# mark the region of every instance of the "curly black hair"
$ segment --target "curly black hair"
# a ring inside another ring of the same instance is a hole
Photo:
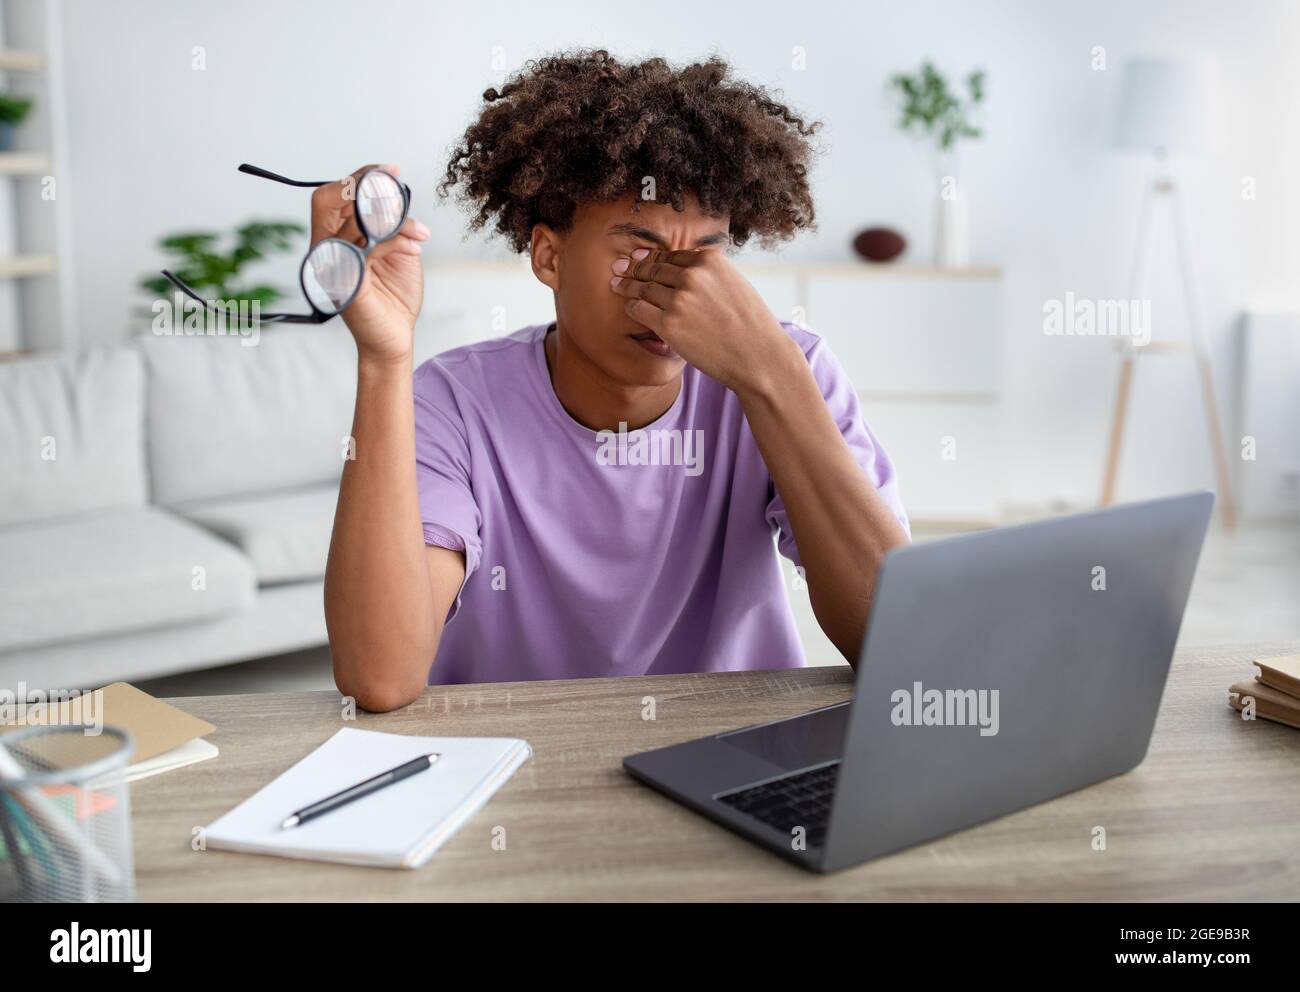
[[[814,224],[815,214],[807,176],[819,122],[806,122],[762,88],[733,78],[729,66],[717,56],[676,69],[660,57],[624,64],[604,50],[578,50],[533,60],[500,87],[484,91],[485,106],[453,151],[438,192],[445,198],[456,186],[472,213],[473,230],[491,224],[519,253],[529,249],[532,227],[539,222],[567,231],[578,204],[618,200],[631,191],[640,197],[646,177],[654,179],[654,199],[682,211],[684,194],[694,193],[707,215],[729,215],[730,241],[741,246],[754,234],[765,244],[775,244]]]

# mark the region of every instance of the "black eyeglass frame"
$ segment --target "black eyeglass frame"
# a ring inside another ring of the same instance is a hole
[[[376,238],[367,230],[364,220],[359,212],[354,211],[354,218],[367,243],[364,249],[354,243],[338,238],[324,239],[309,248],[300,265],[298,280],[303,296],[311,310],[310,314],[274,313],[258,315],[261,323],[301,323],[320,324],[326,322],[345,310],[352,303],[364,280],[365,259],[375,247],[398,235],[409,214],[412,195],[411,188],[384,169],[372,168],[361,174],[354,185],[357,190],[370,174],[378,172],[392,179],[397,183],[403,194],[403,209],[401,217],[391,233],[381,238]],[[331,312],[321,310],[312,300],[306,289],[305,280],[306,265],[314,251],[324,242],[334,242],[345,247],[357,256],[363,275],[345,302]],[[239,172],[300,188],[318,188],[336,180],[308,181],[295,180],[244,162],[238,168]],[[228,310],[202,298],[194,289],[173,273],[165,269],[160,273],[183,293],[209,310],[228,316]]]

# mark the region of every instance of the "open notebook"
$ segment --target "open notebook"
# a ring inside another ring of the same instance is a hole
[[[369,866],[414,868],[422,864],[507,781],[532,752],[526,740],[502,738],[451,738],[397,735],[346,727],[243,803],[206,828],[206,841],[209,848]],[[427,772],[420,773],[294,828],[281,830],[281,823],[294,811],[377,774],[432,751],[442,756]]]

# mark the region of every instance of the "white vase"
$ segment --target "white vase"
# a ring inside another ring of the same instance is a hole
[[[937,163],[937,177],[938,197],[936,209],[935,267],[948,269],[968,267],[970,259],[970,245],[966,196],[965,191],[957,176],[955,154],[940,154]]]

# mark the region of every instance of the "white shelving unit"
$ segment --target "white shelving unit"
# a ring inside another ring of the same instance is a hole
[[[825,337],[858,390],[866,419],[889,452],[899,472],[903,499],[914,522],[962,528],[993,525],[1005,496],[1001,489],[1001,273],[994,269],[951,270],[905,266],[830,266],[805,270],[803,298],[808,325]]]
[[[67,131],[63,77],[62,0],[0,0],[0,88],[33,99],[33,110],[18,128],[14,150],[0,152],[0,355],[76,346],[69,210],[70,190],[66,177]]]

